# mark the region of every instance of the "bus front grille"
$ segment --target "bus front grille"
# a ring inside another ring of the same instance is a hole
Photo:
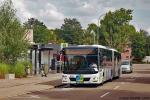
[[[76,81],[76,78],[70,78],[70,81]],[[89,78],[84,78],[84,81],[89,81],[91,79]]]

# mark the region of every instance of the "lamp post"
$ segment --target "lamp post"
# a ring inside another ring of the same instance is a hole
[[[98,25],[97,32],[97,44],[99,44],[99,31],[100,23],[99,25],[101,17],[102,17],[106,14],[103,14],[99,16],[98,20],[98,24],[96,25]]]
[[[95,44],[95,37],[96,35],[94,31],[92,29],[90,33],[93,35],[93,44]]]

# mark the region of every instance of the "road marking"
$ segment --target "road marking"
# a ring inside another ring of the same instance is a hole
[[[135,78],[133,76],[129,78]]]
[[[34,98],[32,99],[37,99],[41,98],[37,95],[28,95],[24,96],[14,97],[13,98],[23,99],[27,99]]]
[[[125,84],[125,82],[121,82],[121,84]]]
[[[131,79],[125,79],[128,81],[134,81],[136,79],[133,78],[129,78]]]
[[[30,95],[30,98],[37,98],[35,99],[41,98],[37,95]]]
[[[100,96],[102,98],[110,93],[111,92],[106,92],[106,93]]]
[[[65,91],[70,91],[75,89],[73,88],[63,88],[60,90]]]
[[[53,89],[50,91],[71,91],[77,89],[75,88],[58,88],[60,89],[56,88],[58,89]]]
[[[113,89],[115,90],[119,88],[121,86],[115,86]]]

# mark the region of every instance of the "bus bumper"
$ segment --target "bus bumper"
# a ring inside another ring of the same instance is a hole
[[[98,84],[102,83],[102,81],[100,77],[99,73],[97,74],[84,74],[80,75],[76,74],[63,74],[62,77],[62,83],[65,84]],[[80,81],[81,80],[77,81],[77,78],[78,76],[82,76],[82,80]]]

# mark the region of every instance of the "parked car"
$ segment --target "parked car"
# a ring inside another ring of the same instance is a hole
[[[133,69],[132,62],[128,60],[123,60],[121,64],[122,73],[123,72],[128,72],[132,73],[133,71]]]

